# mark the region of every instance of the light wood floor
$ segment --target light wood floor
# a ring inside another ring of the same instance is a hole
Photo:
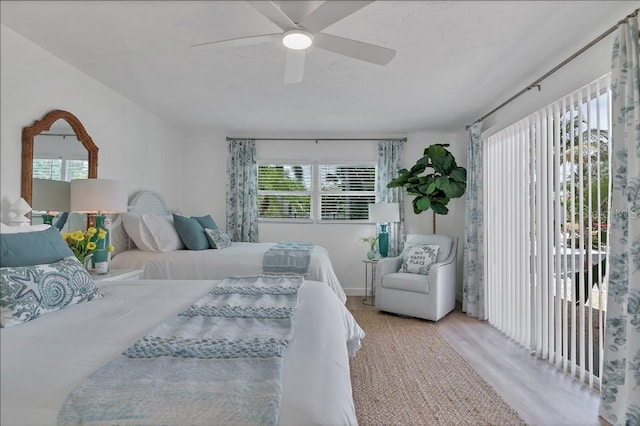
[[[574,425],[578,426],[603,425],[608,424],[598,417],[599,393],[578,382],[551,365],[529,354],[526,350],[486,322],[468,317],[458,309],[436,323],[438,330],[474,368],[528,424],[544,426]],[[348,309],[375,309],[361,303],[362,296],[349,296],[347,304]]]

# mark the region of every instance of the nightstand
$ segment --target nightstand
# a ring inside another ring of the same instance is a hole
[[[90,273],[95,282],[120,281],[124,281],[137,280],[141,278],[143,271],[142,269],[128,270],[130,269],[111,269],[105,274],[98,274]]]
[[[375,305],[373,300],[375,297],[375,270],[378,260],[376,259],[368,260],[370,259],[365,259],[361,261],[365,264],[365,296],[363,300],[362,298],[362,303],[366,305],[373,306]],[[371,303],[367,302],[369,295],[368,288],[370,283],[371,287]],[[371,273],[369,274],[369,269]]]

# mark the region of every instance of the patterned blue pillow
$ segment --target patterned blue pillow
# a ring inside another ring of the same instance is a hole
[[[423,245],[418,244],[414,245],[411,245],[406,248],[403,254],[403,261],[401,267],[400,272],[413,273],[417,274],[428,275],[433,264],[435,263],[439,249],[439,246],[435,245]]]
[[[205,232],[209,241],[211,248],[222,249],[231,246],[231,241],[229,236],[224,232],[218,228],[214,229],[205,228]]]
[[[102,297],[97,290],[93,279],[82,265],[73,255],[54,263],[21,267],[8,267],[0,268],[0,327],[9,327],[29,321],[50,312],[72,305]]]

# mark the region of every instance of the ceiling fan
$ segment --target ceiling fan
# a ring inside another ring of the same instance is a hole
[[[335,36],[320,32],[324,29],[371,3],[373,1],[325,1],[317,7],[309,12],[308,7],[318,2],[284,2],[282,9],[275,1],[248,1],[249,4],[283,30],[283,32],[222,40],[196,44],[190,47],[197,47],[215,44],[222,44],[236,46],[244,46],[264,43],[280,39],[287,48],[284,75],[284,84],[290,84],[302,81],[304,73],[306,48],[315,47],[378,65],[386,65],[395,55],[395,50],[351,39]],[[286,7],[288,14],[283,11]]]

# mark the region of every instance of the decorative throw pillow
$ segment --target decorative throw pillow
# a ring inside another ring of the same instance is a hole
[[[224,232],[218,228],[215,229],[205,228],[205,232],[212,248],[223,249],[231,245],[231,240],[229,236]]]
[[[208,228],[211,229],[217,229],[218,227],[217,225],[210,215],[205,215],[207,216],[195,217],[197,216],[192,216],[191,218],[199,222],[204,229]]]
[[[209,242],[205,234],[204,229],[199,222],[194,219],[176,214],[173,214],[174,224],[179,235],[186,248],[190,250],[205,250],[209,248]]]
[[[93,300],[102,296],[97,290],[93,279],[79,261],[73,255],[57,262],[23,267],[6,267],[0,268],[0,327],[8,327],[26,322],[53,311],[61,309],[71,305]]]
[[[403,253],[403,261],[400,272],[414,273],[419,274],[428,275],[431,267],[435,261],[437,257],[439,246],[433,245],[412,245]]]
[[[63,238],[58,228],[47,226],[46,230],[34,232],[6,233],[0,233],[0,267],[8,267],[29,266],[56,262],[68,256],[73,256],[73,253]]]

